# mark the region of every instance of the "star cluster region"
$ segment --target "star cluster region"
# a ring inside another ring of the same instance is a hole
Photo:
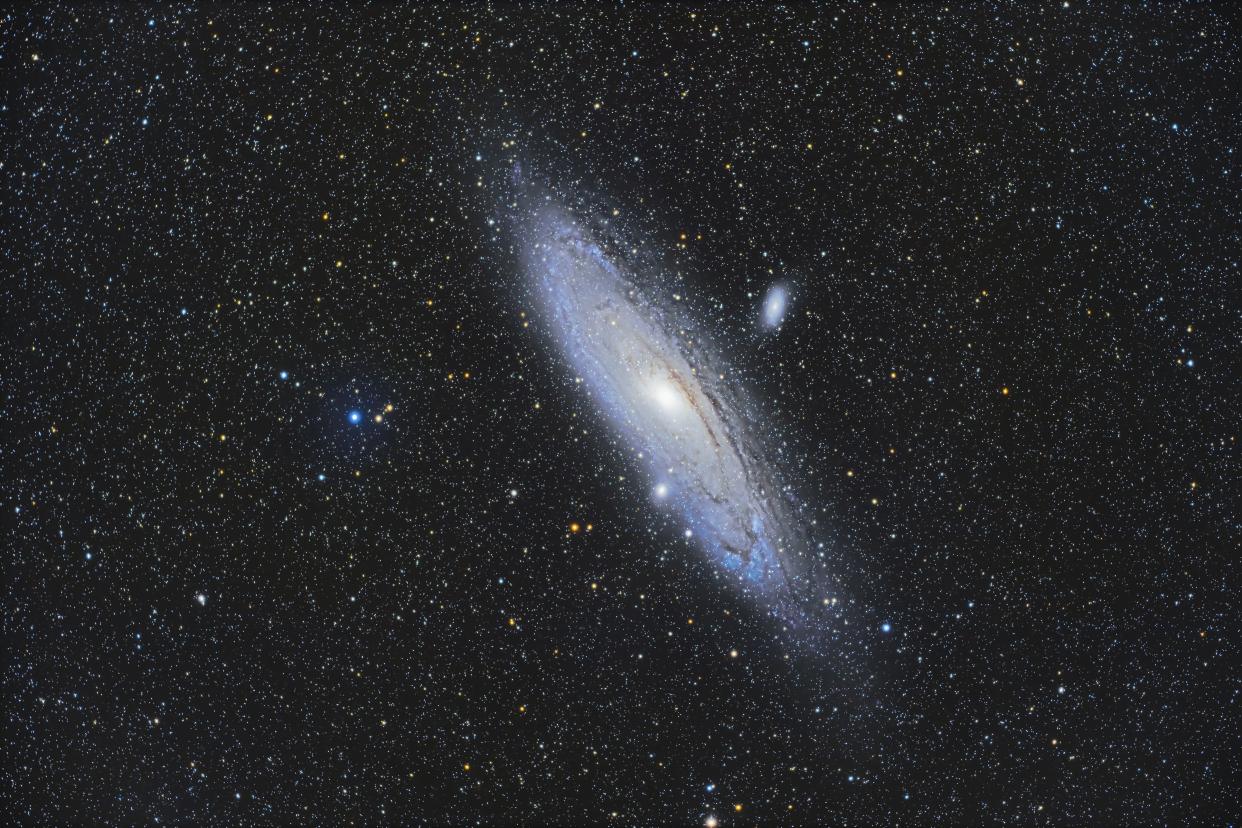
[[[1240,324],[1239,31],[1227,7],[1070,3],[977,6],[488,7],[305,9],[90,6],[9,10],[0,20],[5,223],[0,413],[4,417],[4,812],[17,823],[487,822],[661,824],[1204,821],[1239,814],[1238,441]],[[717,348],[830,579],[822,588],[838,634],[815,658],[791,651],[785,633],[703,560],[643,466],[554,347],[527,293],[511,227],[512,171],[519,164],[585,220],[608,222],[630,263]],[[783,314],[763,314],[773,288],[784,292]]]

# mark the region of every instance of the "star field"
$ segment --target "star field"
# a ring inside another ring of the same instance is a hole
[[[0,13],[4,273],[0,401],[5,549],[4,814],[16,824],[751,824],[1228,823],[1242,813],[1239,647],[1242,360],[1242,59],[1237,21],[1227,4],[1149,5],[1070,2],[882,5],[271,7],[40,6]],[[675,336],[716,349],[721,383],[738,395],[825,578],[814,585],[832,634],[809,653],[703,556],[668,487],[602,412],[523,284],[516,170],[606,236],[608,248],[678,320]]]

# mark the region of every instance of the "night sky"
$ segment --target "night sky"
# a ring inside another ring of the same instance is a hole
[[[1070,3],[938,5],[340,8],[82,6],[11,10],[0,17],[4,280],[0,361],[4,536],[4,813],[21,824],[522,823],[649,825],[1230,822],[1242,812],[1242,647],[1239,643],[1242,365],[1242,35],[1228,4]],[[811,575],[811,632],[787,625],[687,535],[688,516],[652,495],[659,483],[558,342],[521,253],[532,201],[555,205],[597,231],[676,336],[708,344],[763,473],[779,484]],[[765,298],[775,285],[789,296],[780,324],[766,325]]]

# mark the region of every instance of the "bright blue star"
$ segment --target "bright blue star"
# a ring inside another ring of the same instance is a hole
[[[278,377],[282,380],[287,380],[289,375],[287,371],[281,370]]]
[[[891,625],[888,621],[881,624],[881,631],[886,634],[891,632]]]
[[[355,424],[359,424],[362,419],[362,414],[359,410],[354,410],[349,412],[348,417],[350,423]]]

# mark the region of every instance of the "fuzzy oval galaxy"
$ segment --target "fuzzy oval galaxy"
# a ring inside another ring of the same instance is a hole
[[[524,258],[551,335],[604,414],[644,460],[659,498],[679,511],[688,532],[716,565],[735,575],[743,591],[783,606],[803,591],[808,565],[806,543],[792,504],[777,485],[772,471],[717,365],[708,364],[709,351],[690,342],[663,307],[647,299],[623,261],[609,255],[585,225],[554,205],[544,204],[528,215],[524,235]]]

